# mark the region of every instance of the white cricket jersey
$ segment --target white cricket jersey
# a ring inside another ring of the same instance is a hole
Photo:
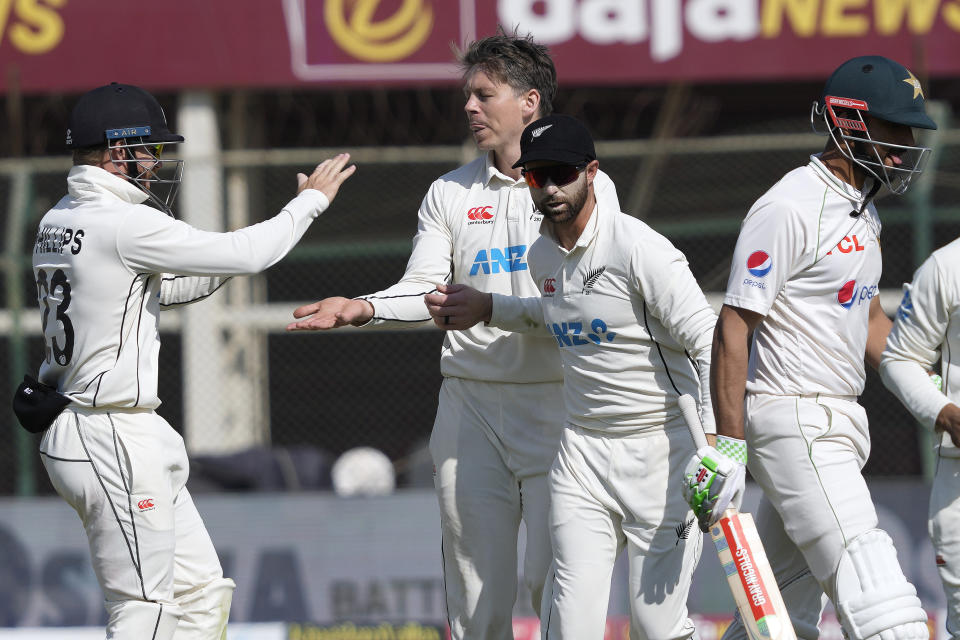
[[[227,234],[202,231],[144,204],[147,196],[132,184],[95,166],[74,166],[68,174],[68,194],[41,218],[32,255],[45,344],[39,377],[81,406],[153,409],[160,405],[157,389],[160,309],[201,300],[215,291],[229,276],[258,273],[278,261],[295,245],[311,223],[329,204],[325,194],[309,188],[292,200],[278,215],[264,222]]]
[[[881,225],[872,203],[861,216],[851,217],[851,212],[861,206],[863,194],[831,174],[815,155],[809,164],[789,172],[751,207],[742,225],[734,254],[724,303],[766,316],[754,332],[746,390],[753,393],[859,395],[865,383],[865,353],[871,300],[877,295],[881,269],[879,236]]]
[[[576,244],[569,252],[557,243],[545,221],[540,239],[532,246],[529,261],[531,273],[539,291],[539,305],[531,305],[531,301],[494,296],[494,312],[490,321],[506,326],[544,326],[558,348],[563,365],[565,403],[569,422],[585,429],[620,432],[631,432],[660,427],[681,414],[675,399],[684,392],[700,399],[704,426],[708,433],[715,433],[709,390],[710,353],[716,316],[691,273],[685,256],[664,237],[636,218],[620,212],[618,204],[597,196],[597,205]]]
[[[911,284],[904,284],[904,294],[882,358],[880,371],[884,381],[923,426],[933,429],[937,417],[944,406],[951,402],[960,405],[960,363],[954,355],[960,356],[960,238],[931,254],[915,273]],[[927,373],[941,357],[943,392],[938,391],[931,382]],[[947,433],[941,435],[941,454],[959,457],[960,453]]]
[[[481,291],[520,296],[538,295],[528,268],[528,248],[538,236],[542,215],[535,209],[524,179],[515,180],[497,171],[490,151],[475,160],[442,176],[431,185],[421,205],[418,216],[418,229],[405,273],[399,282],[385,290],[364,297],[374,305],[374,317],[366,326],[387,323],[394,327],[415,326],[432,322],[422,299],[425,294],[434,292],[438,283],[462,283]],[[446,332],[441,357],[441,372],[444,376],[496,382],[520,383],[557,382],[562,379],[560,361],[552,339],[544,335],[524,335],[501,330],[481,323],[467,330]],[[598,194],[617,203],[615,187],[607,175],[598,173],[595,183]]]

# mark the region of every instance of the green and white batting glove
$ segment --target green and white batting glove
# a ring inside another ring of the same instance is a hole
[[[742,503],[745,483],[745,466],[747,458],[747,447],[744,440],[722,436],[717,436],[716,447],[703,447],[692,457],[685,470],[685,481],[683,487],[683,496],[694,512],[698,520],[701,530],[705,532],[720,519],[725,510],[731,506],[738,509]]]

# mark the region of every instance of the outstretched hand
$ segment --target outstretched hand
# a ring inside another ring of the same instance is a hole
[[[302,173],[297,174],[298,187],[297,194],[306,189],[315,189],[322,192],[327,198],[331,202],[336,198],[340,185],[356,171],[356,164],[343,169],[350,157],[348,153],[343,153],[320,163],[309,177]]]
[[[489,322],[491,318],[492,306],[492,295],[462,284],[437,285],[438,294],[425,294],[424,301],[431,316],[438,327],[445,330],[462,330],[467,329],[482,321]]]
[[[294,317],[300,319],[287,325],[287,331],[308,330],[324,330],[337,328],[348,325],[361,325],[369,321],[373,315],[373,306],[365,300],[340,297],[331,297],[297,308],[293,313]]]

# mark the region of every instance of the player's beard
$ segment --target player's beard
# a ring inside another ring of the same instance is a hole
[[[581,185],[582,176],[576,182],[564,187],[567,193],[558,189],[554,194],[544,196],[538,203],[538,210],[553,224],[561,224],[570,222],[576,218],[586,203],[589,193],[585,179]],[[569,189],[576,184],[578,188],[574,191],[569,193]]]

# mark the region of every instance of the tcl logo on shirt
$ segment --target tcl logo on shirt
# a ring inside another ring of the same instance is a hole
[[[467,210],[468,225],[477,224],[489,224],[495,216],[490,210],[494,207],[490,205],[483,206],[473,207]]]
[[[528,265],[522,260],[527,249],[527,245],[517,245],[504,248],[490,248],[488,257],[488,250],[484,249],[479,250],[475,257],[469,275],[474,276],[482,271],[484,275],[496,274],[501,271],[508,272],[523,271],[528,269]]]
[[[857,235],[846,236],[836,245],[835,249],[844,254],[854,252],[865,251],[866,246],[860,244]],[[832,250],[826,254],[830,255],[834,252]]]
[[[878,285],[873,285],[858,287],[856,280],[849,280],[839,290],[837,294],[837,302],[844,308],[849,309],[855,305],[861,305],[865,300],[869,301],[878,294]]]

